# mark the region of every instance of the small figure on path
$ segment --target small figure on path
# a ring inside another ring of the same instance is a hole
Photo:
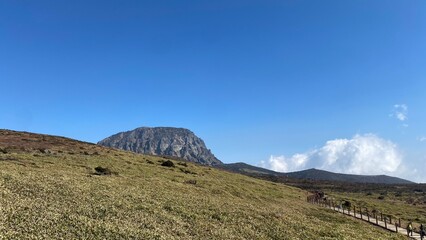
[[[412,222],[410,221],[407,226],[407,236],[410,236],[410,232],[412,237],[413,233],[413,229]]]
[[[423,240],[423,239],[426,234],[426,232],[425,232],[423,224],[421,224],[420,227],[420,234],[421,240]]]

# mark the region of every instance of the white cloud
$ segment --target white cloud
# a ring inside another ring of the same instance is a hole
[[[386,174],[396,175],[402,168],[402,155],[399,151],[397,146],[393,142],[381,138],[373,134],[365,134],[363,135],[356,135],[350,139],[338,139],[327,141],[326,144],[322,147],[306,153],[296,154],[290,157],[280,156],[272,156],[266,161],[261,161],[260,166],[273,170],[283,172],[295,171],[310,168],[316,168],[335,172],[353,174],[365,174],[369,175]]]
[[[418,140],[421,142],[425,142],[426,140],[426,136],[421,136],[423,137],[419,137]]]
[[[324,147],[319,150],[319,156],[323,163],[321,167],[323,169],[340,172],[359,174],[379,174],[396,172],[402,160],[402,157],[398,150],[396,145],[390,141],[380,138],[373,134],[367,134],[365,135],[357,135],[351,139],[340,139],[328,141]]]
[[[408,116],[408,106],[405,104],[395,104],[393,110],[392,114],[390,116],[394,117],[400,121],[404,121],[407,120]]]
[[[303,169],[308,160],[309,160],[307,155],[305,154],[296,154],[289,158],[284,157],[286,156],[277,156],[271,155],[268,161],[262,161],[260,162],[260,166],[266,168],[279,172],[284,172],[295,171],[301,169]]]

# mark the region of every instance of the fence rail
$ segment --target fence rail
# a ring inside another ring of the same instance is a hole
[[[369,209],[365,207],[361,207],[353,205],[347,201],[338,201],[327,199],[317,194],[307,196],[307,202],[318,205],[355,218],[369,222],[369,223],[386,229],[390,231],[403,234],[408,235],[407,227],[409,222],[393,216],[389,214],[384,213],[375,209]],[[412,222],[413,230],[409,237],[412,239],[424,239],[420,232],[420,224]],[[402,226],[407,226],[405,228]]]

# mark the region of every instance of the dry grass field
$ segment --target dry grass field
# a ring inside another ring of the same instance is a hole
[[[187,162],[131,153],[102,147],[96,145],[58,137],[10,131],[0,130],[0,239],[403,239],[405,238],[305,202],[307,192],[297,188],[253,178]],[[163,166],[165,161],[171,161],[173,166]]]

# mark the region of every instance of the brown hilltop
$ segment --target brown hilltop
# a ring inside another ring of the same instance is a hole
[[[106,148],[95,144],[71,139],[64,137],[33,133],[9,130],[1,129],[0,132],[0,153],[19,152],[30,152],[53,153],[61,152],[74,153],[97,154],[101,152],[106,150]]]

